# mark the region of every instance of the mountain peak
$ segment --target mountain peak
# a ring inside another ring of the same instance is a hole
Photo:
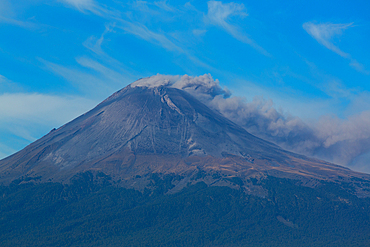
[[[205,93],[209,94],[213,96],[217,94],[221,94],[225,97],[230,97],[230,92],[225,88],[223,89],[220,87],[218,79],[214,80],[210,74],[205,74],[201,76],[194,77],[186,75],[181,76],[175,75],[177,76],[169,75],[162,75],[158,74],[153,76],[145,78],[140,79],[129,85],[132,87],[145,87],[149,88],[162,87],[160,86],[166,87],[175,88],[187,91],[191,93],[197,91],[197,94],[201,93]]]
[[[349,181],[353,177],[363,177],[368,175],[353,172],[348,169],[325,162],[312,159],[286,151],[275,145],[252,135],[244,129],[210,108],[197,99],[204,94],[212,98],[212,94],[227,97],[227,91],[223,90],[209,74],[199,77],[181,76],[164,76],[159,75],[139,80],[115,93],[93,109],[36,141],[12,156],[0,161],[0,182],[7,183],[22,176],[41,177],[43,181],[67,181],[77,173],[88,171],[102,171],[115,179],[134,186],[133,177],[152,173],[165,174],[171,173],[186,176],[200,170],[210,174],[222,174],[226,176],[236,176],[245,179],[252,177],[261,177],[269,175],[299,179],[303,181],[344,179]],[[215,181],[215,178],[210,178],[208,182]]]

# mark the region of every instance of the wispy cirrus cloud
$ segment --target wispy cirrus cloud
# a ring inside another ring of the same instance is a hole
[[[75,95],[62,95],[46,94],[31,92],[27,92],[19,85],[3,76],[0,76],[0,159],[13,153],[33,141],[39,138],[52,128],[57,127],[71,120],[96,105],[98,101]]]
[[[271,55],[264,49],[240,30],[240,27],[231,24],[229,21],[230,17],[237,16],[243,18],[249,16],[245,8],[244,4],[234,3],[233,2],[224,4],[220,1],[208,1],[208,13],[204,17],[204,21],[209,24],[221,27],[222,28],[231,35],[238,40],[251,46],[258,51],[267,56]]]
[[[82,67],[88,68],[98,73],[105,82],[106,84],[110,85],[115,88],[118,87],[122,87],[132,81],[134,77],[133,75],[126,71],[121,70],[120,72],[117,71],[107,67],[96,61],[87,57],[80,57],[75,59]]]
[[[76,62],[81,66],[68,67],[58,64],[39,58],[39,61],[43,63],[45,69],[50,71],[62,77],[69,82],[83,93],[87,94],[96,99],[102,99],[106,96],[123,87],[133,80],[132,75],[128,74],[121,73],[107,67],[92,59],[84,57],[76,58]]]
[[[16,150],[2,143],[0,143],[0,159],[5,157],[11,154],[16,152]]]
[[[349,65],[358,71],[363,73],[366,74],[370,74],[370,71],[366,70],[363,64],[359,63],[357,60],[352,58]]]
[[[354,23],[342,24],[337,24],[327,23],[319,24],[315,24],[311,22],[303,23],[303,27],[306,31],[309,34],[318,42],[330,50],[345,58],[349,58],[350,56],[349,54],[344,52],[335,45],[332,43],[332,39],[334,36],[338,36],[342,35],[343,31],[348,28],[354,25],[352,24]]]
[[[115,10],[111,10],[104,6],[103,6],[96,1],[94,0],[59,0],[59,2],[61,2],[84,13],[90,12],[99,16],[119,16],[119,13]]]
[[[39,26],[35,23],[27,21],[23,21],[11,18],[7,18],[7,17],[0,16],[0,23],[4,23],[20,27],[28,29],[34,29],[38,27]]]
[[[62,96],[34,93],[7,93],[0,95],[0,108],[1,122],[6,121],[12,121],[16,120],[23,121],[25,120],[38,123],[47,122],[55,124],[57,123],[61,124],[65,121],[69,121],[73,117],[75,117],[87,110],[96,103],[96,101],[76,96]]]
[[[22,88],[18,85],[7,78],[5,76],[1,75],[0,76],[0,92],[4,92],[2,93],[9,92],[17,92],[22,91]]]
[[[179,46],[175,44],[163,34],[157,33],[150,30],[144,25],[139,23],[134,23],[126,21],[123,21],[123,25],[124,24],[121,28],[127,32],[131,34],[135,35],[145,40],[150,42],[161,46],[166,49],[170,51],[176,51],[180,53],[184,53],[184,50]]]
[[[164,1],[155,1],[154,4],[158,7],[166,11],[171,12],[175,12],[175,9],[167,3],[169,1],[165,0],[162,0]]]
[[[86,40],[83,45],[98,55],[103,56],[112,61],[114,60],[103,51],[101,47],[105,35],[112,31],[114,27],[123,30],[127,33],[135,36],[146,41],[159,46],[171,52],[184,55],[190,60],[200,66],[209,69],[213,69],[213,68],[195,56],[179,42],[177,42],[172,38],[170,34],[159,30],[155,30],[151,29],[145,24],[145,20],[153,18],[153,16],[164,18],[167,19],[163,13],[179,11],[167,3],[167,1],[157,1],[153,3],[149,3],[144,1],[136,1],[126,5],[136,11],[129,11],[125,13],[116,9],[109,9],[105,6],[99,4],[93,0],[59,0],[75,8],[81,12],[84,13],[90,12],[102,17],[107,20],[111,21],[112,24],[106,25],[106,29],[98,40],[95,36],[93,36]],[[146,17],[143,20],[132,13],[137,13]],[[155,9],[152,8],[154,5]]]
[[[190,60],[196,64],[202,67],[209,69],[214,70],[211,66],[202,61],[195,56],[191,54],[188,50],[184,49],[171,40],[169,38],[166,34],[162,33],[155,32],[151,30],[146,26],[144,24],[125,21],[126,20],[121,20],[121,26],[116,26],[129,33],[147,41],[153,44],[160,46],[169,51],[184,55]]]
[[[10,1],[6,0],[2,0],[1,2],[0,0],[0,23],[3,23],[28,29],[34,29],[39,27],[39,25],[31,21],[27,20],[20,20],[17,16],[13,9],[13,7]]]
[[[87,11],[85,10],[94,11],[97,7],[97,3],[93,0],[60,0],[60,2],[64,2],[64,3],[74,7],[79,10],[82,11]]]
[[[106,35],[111,32],[113,32],[113,30],[116,24],[115,23],[105,24],[105,29],[104,31],[99,38],[97,38],[94,36],[89,37],[83,44],[84,46],[98,55],[106,55],[106,54],[102,49],[101,47]]]
[[[34,141],[39,138],[53,128],[56,128],[80,115],[95,106],[99,102],[82,97],[70,95],[61,96],[36,93],[5,93],[0,96],[0,136],[6,136],[6,141],[0,139],[0,159],[17,151],[13,148],[22,148],[30,142]]]
[[[307,22],[303,24],[303,27],[308,34],[312,37],[320,44],[324,46],[328,49],[336,53],[342,57],[350,60],[350,66],[362,73],[369,74],[369,71],[366,71],[363,65],[356,60],[352,58],[350,54],[343,51],[337,46],[333,43],[332,39],[337,36],[341,36],[343,33],[343,31],[351,27],[353,27],[353,23],[339,24],[327,23],[315,24],[311,22]]]
[[[84,61],[82,65],[81,63],[87,58],[79,58],[77,59],[80,65],[93,69],[95,69],[99,72],[110,70],[114,74],[118,73],[121,75],[125,75],[126,78],[130,78],[133,80],[137,77],[132,74],[138,73],[131,68],[129,68],[125,65],[105,52],[102,47],[103,43],[107,40],[106,37],[109,33],[115,33],[114,27],[115,28],[117,23],[109,23],[105,25],[105,29],[98,39],[94,36],[90,36],[83,44],[86,48],[90,50],[97,55],[98,55],[99,59],[103,61],[108,65],[109,69],[107,67],[95,62],[90,62],[89,64],[96,64],[93,66],[84,66],[87,65]],[[120,77],[116,75],[117,79]]]

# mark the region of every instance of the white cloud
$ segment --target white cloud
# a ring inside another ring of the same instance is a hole
[[[38,25],[34,23],[26,21],[23,21],[11,18],[7,18],[2,16],[0,16],[0,23],[6,23],[8,24],[17,26],[22,27],[28,29],[34,29],[38,27]]]
[[[118,76],[116,71],[106,68],[104,69],[105,73],[110,72],[116,75],[116,78],[119,78],[123,76],[127,78],[131,78],[126,82],[128,83],[132,81],[137,77],[132,75],[136,73],[133,69],[126,66],[116,59],[112,57],[105,52],[102,47],[103,43],[106,39],[106,35],[110,33],[115,33],[114,28],[117,25],[114,23],[110,23],[105,25],[105,29],[98,40],[95,36],[89,37],[83,44],[86,48],[90,50],[97,55],[98,55],[99,59],[108,64],[110,68],[113,68],[118,71],[121,76]],[[80,63],[82,66],[92,68],[92,69],[97,68],[96,70],[101,72],[103,71],[101,66],[88,66],[85,62],[86,66]],[[77,59],[78,61],[82,61],[81,59]]]
[[[81,11],[88,10],[93,10],[97,6],[94,0],[60,0],[60,1],[72,6],[76,8]]]
[[[80,115],[95,106],[99,102],[81,97],[68,95],[62,96],[34,93],[6,93],[1,95],[0,96],[0,135],[11,135],[29,142],[33,141],[45,134],[53,128],[56,128]],[[14,148],[9,147],[9,143],[3,143],[0,140],[0,159],[15,152]],[[19,146],[18,143],[13,146]],[[11,141],[9,138],[7,142]]]
[[[97,102],[95,101],[80,97],[74,96],[59,96],[34,93],[6,93],[1,95],[0,96],[0,109],[1,121],[26,120],[33,122],[43,123],[47,122],[56,123],[62,123],[83,112],[83,110],[87,110]]]
[[[332,39],[337,36],[341,36],[343,33],[343,31],[353,26],[353,23],[341,24],[325,23],[319,24],[315,24],[311,22],[307,22],[303,24],[303,27],[307,33],[313,37],[318,43],[324,46],[328,49],[336,53],[342,57],[350,60],[350,66],[362,73],[369,74],[369,71],[366,70],[363,65],[356,60],[352,58],[350,54],[343,51],[337,46],[333,43]]]
[[[1,1],[0,2],[0,18],[3,17],[13,17],[15,16],[14,9],[10,1],[11,0],[3,0]]]
[[[144,25],[140,23],[135,23],[121,20],[123,25],[119,27],[129,33],[137,36],[153,44],[160,46],[169,51],[174,52],[185,55],[189,59],[198,65],[205,68],[209,69],[213,69],[212,67],[200,60],[189,52],[173,42],[164,34],[155,32],[149,29]]]
[[[96,15],[106,17],[115,17],[119,16],[119,13],[115,10],[110,10],[104,6],[100,4],[94,0],[59,0],[59,2],[61,2],[76,9],[81,12],[85,13],[90,12]]]
[[[135,1],[127,6],[132,7],[131,11],[128,11],[123,14],[117,9],[110,9],[92,0],[60,0],[67,4],[76,8],[84,13],[91,12],[104,18],[115,24],[106,25],[106,29],[99,38],[92,36],[83,43],[84,46],[99,55],[117,64],[118,61],[110,57],[102,50],[101,46],[104,40],[104,36],[110,32],[112,32],[114,27],[121,29],[130,34],[138,37],[151,43],[162,47],[168,51],[185,55],[188,59],[192,61],[197,65],[205,68],[212,69],[209,65],[205,63],[192,54],[189,50],[184,48],[183,40],[179,42],[171,38],[171,35],[161,31],[156,31],[149,28],[144,23],[149,19],[154,17],[163,19],[167,15],[163,14],[167,12],[179,11],[171,7],[166,1],[162,1],[151,3],[144,1]],[[153,9],[148,6],[156,6],[158,9]],[[139,15],[143,15],[144,20],[140,19]],[[169,19],[173,19],[172,15]]]
[[[0,143],[0,159],[1,159],[17,151],[17,150],[14,149],[7,146],[7,145]]]
[[[4,23],[28,29],[34,29],[39,27],[39,25],[35,23],[28,21],[23,21],[18,19],[13,7],[10,1],[6,0],[1,0],[0,3],[0,23]]]
[[[17,92],[22,91],[22,88],[18,85],[7,78],[5,76],[1,75],[0,76],[0,93],[11,92]]]
[[[234,25],[230,24],[228,20],[233,16],[245,17],[248,16],[244,4],[240,4],[231,2],[231,3],[224,4],[220,1],[208,1],[208,12],[204,19],[206,23],[221,27],[222,28],[231,35],[238,40],[244,43],[248,44],[266,56],[270,56],[271,55],[246,35],[241,32],[239,27]]]
[[[126,24],[121,28],[124,30],[129,33],[133,34],[145,40],[150,42],[161,46],[166,49],[170,51],[175,51],[180,53],[184,53],[184,50],[180,47],[175,44],[171,41],[163,34],[157,33],[150,30],[144,25],[139,23],[123,22]]]
[[[342,24],[336,24],[328,23],[320,24],[316,24],[309,22],[303,24],[303,27],[306,31],[309,34],[318,42],[322,45],[338,54],[339,55],[346,58],[348,58],[351,56],[349,54],[344,52],[332,43],[332,39],[334,36],[338,36],[342,35],[343,31],[344,30],[352,26],[353,24],[354,23]]]
[[[111,32],[113,32],[114,26],[115,28],[115,23],[110,23],[112,24],[107,24],[106,23],[104,32],[103,32],[98,40],[96,37],[92,36],[83,43],[84,46],[92,51],[97,54],[106,56],[106,54],[102,49],[101,47],[105,37],[105,35]]]
[[[204,35],[207,31],[208,30],[199,29],[195,29],[191,32],[196,36],[200,36]]]
[[[168,0],[164,0],[162,1],[155,1],[154,4],[158,7],[166,11],[171,12],[175,12],[175,9],[168,4],[167,1]]]
[[[139,1],[137,0],[129,4],[133,9],[138,10],[134,12],[136,13],[130,13],[137,16],[137,17],[140,16],[144,19],[148,19],[146,20],[152,19],[150,18],[154,16],[157,18],[165,19],[169,18],[173,18],[173,16],[172,16],[175,12],[179,12],[179,10],[174,7],[169,5],[166,0],[162,1]]]
[[[128,74],[120,73],[109,68],[89,58],[82,57],[76,59],[77,63],[83,67],[81,68],[77,68],[67,67],[44,60],[40,58],[39,60],[45,65],[45,68],[62,77],[71,82],[73,86],[77,88],[82,92],[95,98],[100,99],[127,85],[128,83],[132,81],[132,75]]]
[[[369,71],[365,69],[364,65],[360,63],[356,60],[355,59],[351,59],[350,64],[350,66],[357,70],[358,71],[365,74],[370,74],[370,72]]]
[[[133,75],[126,71],[118,72],[103,65],[89,58],[83,57],[79,58],[75,60],[82,66],[86,68],[89,68],[99,73],[104,79],[105,83],[115,87],[118,86],[118,87],[122,87],[132,81]]]
[[[227,19],[231,16],[239,16],[244,17],[248,16],[247,12],[246,12],[244,4],[240,4],[231,2],[231,3],[224,4],[220,1],[210,1],[206,4],[208,4],[208,12],[207,17],[210,22],[215,25],[218,25],[231,32],[234,32],[235,27],[231,25],[227,22]]]
[[[96,97],[102,94],[105,94],[109,89],[103,80],[96,75],[90,73],[84,72],[78,69],[67,67],[47,61],[40,59],[45,65],[47,69],[71,82],[73,86],[77,88],[82,92],[92,96],[92,97]]]

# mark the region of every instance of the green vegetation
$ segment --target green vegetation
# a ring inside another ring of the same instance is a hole
[[[186,188],[178,193],[170,195],[164,193],[172,188],[171,181],[182,177],[169,176],[161,177],[156,174],[151,175],[151,189],[143,192],[111,186],[109,177],[104,174],[83,173],[73,179],[69,186],[56,183],[45,183],[35,184],[31,183],[23,184],[19,181],[9,186],[0,187],[0,246],[7,246],[366,246],[370,237],[370,199],[358,199],[336,184],[328,183],[316,189],[299,186],[296,181],[271,177],[262,181],[254,181],[268,190],[269,196],[265,198],[247,195],[241,191],[225,187],[209,187],[201,182]],[[237,179],[230,179],[238,184],[242,182]]]

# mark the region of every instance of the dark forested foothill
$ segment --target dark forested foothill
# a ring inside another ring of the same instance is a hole
[[[350,193],[339,184],[329,183],[313,188],[301,186],[293,180],[270,177],[256,182],[269,192],[265,198],[246,194],[243,190],[219,186],[207,186],[203,181],[189,185],[176,194],[168,194],[172,181],[180,178],[151,174],[151,189],[140,191],[114,186],[106,174],[86,172],[75,176],[70,184],[53,183],[15,182],[8,186],[0,186],[0,246],[243,246],[366,246],[370,237],[370,200],[366,198],[359,198]],[[236,179],[235,183],[241,182]]]

